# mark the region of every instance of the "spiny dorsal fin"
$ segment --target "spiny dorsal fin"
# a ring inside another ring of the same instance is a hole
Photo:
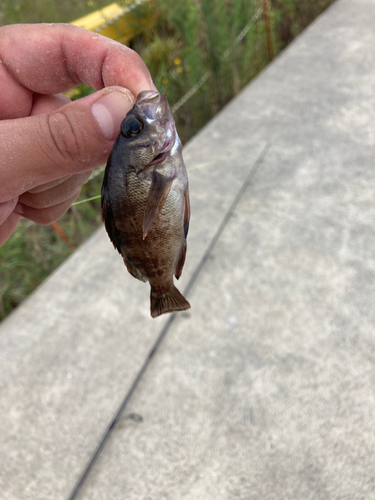
[[[101,192],[101,200],[102,220],[104,221],[106,229],[110,239],[117,250],[121,255],[121,240],[120,236],[116,227],[111,205],[110,200],[108,189],[108,171],[111,163],[111,159],[112,155],[110,155],[108,159],[107,166],[104,177]]]

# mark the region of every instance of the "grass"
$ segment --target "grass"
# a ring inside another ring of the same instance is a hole
[[[0,1],[0,24],[3,25],[18,23],[64,22],[69,22],[81,17],[102,7],[112,2],[105,0],[20,0]]]
[[[268,62],[268,56],[264,18],[261,11],[255,22],[251,21],[263,4],[263,0],[187,0],[183,3],[172,0],[153,0],[152,13],[157,19],[155,28],[137,36],[132,40],[131,45],[141,56],[148,66],[159,90],[166,93],[172,106],[206,75],[210,76],[192,98],[177,110],[175,118],[180,137],[184,143],[191,137],[246,85]],[[22,221],[14,234],[0,250],[0,320],[5,317],[59,265],[101,224],[100,200],[94,200],[73,207],[57,222],[68,237],[68,244],[61,239],[51,226],[38,226],[26,220]],[[0,24],[8,24],[22,22],[69,22],[107,4],[108,0],[61,0],[57,1],[37,0],[18,0],[6,2],[0,0]],[[274,53],[278,53],[334,0],[273,0],[270,15]],[[80,200],[99,194],[103,173],[90,181],[83,187]],[[236,43],[237,36],[247,26],[248,32],[240,42]],[[91,89],[81,85],[79,96],[88,93]]]

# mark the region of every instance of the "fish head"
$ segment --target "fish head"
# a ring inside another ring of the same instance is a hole
[[[129,164],[141,169],[147,166],[159,164],[163,162],[166,157],[170,155],[176,142],[179,141],[176,131],[174,120],[165,94],[159,94],[158,92],[147,90],[138,94],[137,100],[134,106],[127,114],[121,125],[120,141],[126,141],[127,159]]]

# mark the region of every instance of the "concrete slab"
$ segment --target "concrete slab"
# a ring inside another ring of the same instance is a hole
[[[4,499],[18,499],[67,498],[130,388],[162,329],[168,320],[167,315],[153,321],[149,314],[149,287],[128,276],[120,257],[113,249],[105,232],[101,229],[55,273],[13,314],[0,325],[0,412],[3,417],[0,421],[0,449],[5,466],[0,469],[0,490]],[[209,137],[202,137],[199,142],[200,160],[187,163],[194,166],[190,176],[192,195],[193,225],[199,213],[199,222],[189,238],[188,261],[179,285],[183,289],[199,263],[208,244],[220,223],[245,175],[260,153],[262,145],[255,144],[249,149],[243,143],[244,157],[232,170],[220,175],[226,164],[226,149],[230,145],[217,139],[216,164],[210,156]],[[216,182],[218,188],[214,195],[205,189],[210,182]],[[225,185],[225,195],[221,195]]]
[[[339,0],[186,147],[185,156],[190,178],[193,214],[186,267],[180,289],[196,278],[190,290],[191,311],[177,316],[117,422],[116,415],[168,319],[149,319],[148,288],[128,276],[102,229],[0,326],[0,499],[145,499],[319,499],[368,499],[374,494],[375,354],[375,261],[374,257],[375,229],[375,91],[375,2],[368,0]],[[111,424],[108,440],[78,491],[68,497]],[[208,257],[207,250],[223,220],[228,222]],[[232,215],[227,213],[241,187],[246,187]],[[250,186],[243,185],[254,165],[258,166]],[[263,151],[262,165],[256,163]]]

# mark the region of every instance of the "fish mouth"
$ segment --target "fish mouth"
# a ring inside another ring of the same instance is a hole
[[[165,130],[164,142],[158,153],[147,166],[156,165],[162,163],[170,154],[177,140],[176,136],[177,136],[174,122],[171,110],[167,98],[166,94],[159,94],[157,91],[145,90],[138,94],[135,107],[138,107],[140,116],[144,119],[151,125],[152,122],[157,122],[160,127]]]
[[[171,111],[168,102],[166,94],[160,94],[155,91],[147,90],[139,93],[137,97],[136,106],[139,106],[144,114],[146,119],[151,120],[159,120],[163,123],[169,121],[171,117]]]
[[[152,101],[154,102],[160,100],[161,96],[165,94],[160,94],[156,91],[150,90],[144,90],[139,93],[137,97],[137,104],[143,104],[145,100],[146,101]]]
[[[155,165],[162,163],[168,156],[170,156],[171,151],[175,143],[176,138],[174,133],[172,138],[167,138],[167,139],[164,143],[160,151],[148,165],[148,166]]]

